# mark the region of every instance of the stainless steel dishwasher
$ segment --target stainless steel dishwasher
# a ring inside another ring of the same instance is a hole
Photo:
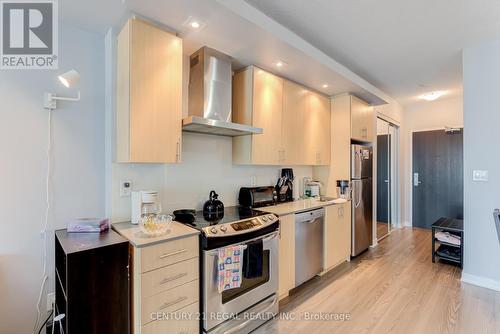
[[[324,212],[324,208],[322,208],[295,214],[295,287],[312,278],[323,270],[323,256]]]

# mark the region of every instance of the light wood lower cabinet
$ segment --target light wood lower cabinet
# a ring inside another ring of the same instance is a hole
[[[294,214],[288,214],[290,215],[280,216],[280,230],[279,253],[279,298],[281,299],[287,296],[289,291],[295,287],[295,218]]]
[[[135,246],[131,248],[133,273],[132,282],[132,334],[155,334],[159,333],[186,334],[199,334],[199,319],[198,315],[199,309],[199,252],[198,235],[188,237],[139,248]]]
[[[161,334],[165,333],[180,334],[199,333],[199,321],[197,321],[199,312],[199,303],[196,302],[177,311],[167,315],[166,319],[161,319],[161,318],[142,327],[142,334]]]
[[[324,239],[324,269],[328,270],[349,259],[351,251],[351,202],[347,202],[347,203],[335,205],[327,206],[325,212]]]

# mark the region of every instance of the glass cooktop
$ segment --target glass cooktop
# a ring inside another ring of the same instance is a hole
[[[185,224],[187,225],[199,229],[209,226],[227,223],[230,223],[266,214],[266,212],[259,211],[251,209],[246,207],[238,206],[231,207],[226,207],[223,212],[218,214],[208,215],[204,214],[203,211],[197,211],[195,221],[190,224]]]

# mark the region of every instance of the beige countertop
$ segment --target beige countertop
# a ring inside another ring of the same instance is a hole
[[[256,208],[256,210],[263,211],[276,214],[276,215],[281,216],[285,215],[309,210],[328,206],[333,205],[338,205],[346,202],[338,203],[334,200],[322,202],[319,199],[311,198],[309,199],[302,199],[291,202],[284,203],[272,206],[268,206],[260,208]]]
[[[151,237],[146,235],[141,231],[139,226],[129,223],[131,222],[113,223],[112,228],[125,238],[128,239],[131,244],[136,247],[142,247],[149,246],[155,244],[178,239],[183,238],[190,236],[199,234],[200,232],[197,230],[180,223],[174,221],[171,226],[171,230],[167,234],[157,237]]]

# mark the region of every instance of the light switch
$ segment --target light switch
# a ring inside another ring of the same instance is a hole
[[[121,181],[120,184],[120,197],[129,197],[131,194],[132,181]]]
[[[474,170],[473,173],[473,181],[478,182],[487,182],[488,180],[488,171],[486,170]]]

